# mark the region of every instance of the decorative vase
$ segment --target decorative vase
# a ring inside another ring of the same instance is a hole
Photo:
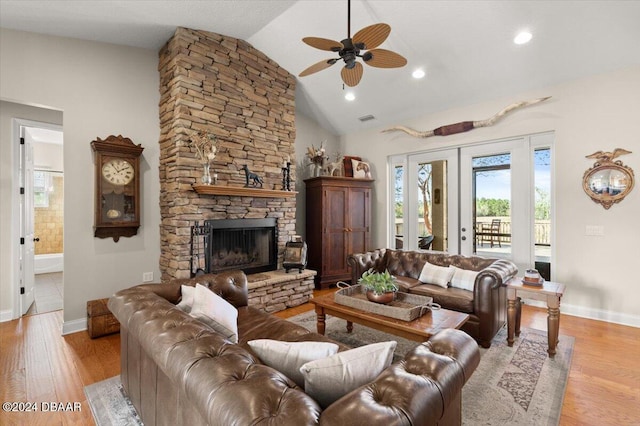
[[[393,301],[395,296],[395,292],[391,291],[379,294],[369,290],[366,293],[366,295],[368,300],[376,303],[387,304]]]
[[[209,163],[205,163],[204,165],[203,163],[203,168],[204,172],[202,178],[201,176],[201,180],[202,184],[207,185],[211,185],[212,183],[212,178],[210,174],[210,165]]]

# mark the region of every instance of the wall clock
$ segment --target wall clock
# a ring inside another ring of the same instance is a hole
[[[100,238],[112,238],[117,243],[120,237],[130,237],[137,234],[140,223],[140,156],[144,148],[140,144],[136,145],[128,138],[112,135],[103,140],[98,138],[90,143],[95,154],[95,201],[94,236]]]

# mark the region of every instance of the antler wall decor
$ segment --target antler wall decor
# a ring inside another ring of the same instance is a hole
[[[395,126],[381,131],[383,132],[402,131],[414,137],[425,138],[433,136],[445,136],[469,131],[476,128],[493,126],[492,125],[508,113],[516,109],[536,104],[551,98],[551,96],[548,96],[532,100],[519,102],[509,105],[490,118],[478,121],[465,121],[453,124],[442,126],[430,131],[418,131],[405,126]]]

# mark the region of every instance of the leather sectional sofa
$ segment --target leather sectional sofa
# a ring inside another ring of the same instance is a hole
[[[372,269],[379,272],[387,270],[396,277],[400,291],[433,297],[434,301],[444,308],[469,314],[470,318],[461,329],[478,341],[481,346],[489,348],[493,338],[506,321],[506,290],[503,284],[509,279],[517,274],[518,268],[510,260],[485,258],[476,256],[469,257],[436,251],[409,251],[386,249],[379,249],[369,252],[350,255],[347,260],[352,272],[352,283],[356,283],[365,271]],[[418,281],[426,261],[434,265],[446,267],[450,265],[465,270],[478,272],[472,291],[449,286],[445,288],[441,286]]]
[[[316,401],[282,373],[263,364],[246,342],[256,339],[271,339],[293,342],[331,340],[288,321],[247,306],[247,279],[242,272],[234,271],[163,284],[147,284],[120,291],[109,300],[109,307],[121,324],[121,378],[123,386],[145,425],[250,425],[259,424],[282,425],[410,425],[461,424],[461,389],[479,363],[479,352],[476,342],[460,330],[446,330],[435,335],[427,342],[419,344],[400,361],[388,367],[373,381],[349,393],[322,410]],[[181,285],[194,285],[199,282],[235,306],[238,312],[238,343],[234,344],[201,322],[176,307],[181,300]],[[349,348],[339,343],[340,352]]]

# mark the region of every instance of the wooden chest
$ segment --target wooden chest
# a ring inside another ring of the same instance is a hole
[[[118,333],[120,330],[120,325],[118,321],[109,310],[107,306],[108,298],[103,299],[93,300],[87,302],[87,315],[88,333],[91,338],[95,338],[114,333]]]

